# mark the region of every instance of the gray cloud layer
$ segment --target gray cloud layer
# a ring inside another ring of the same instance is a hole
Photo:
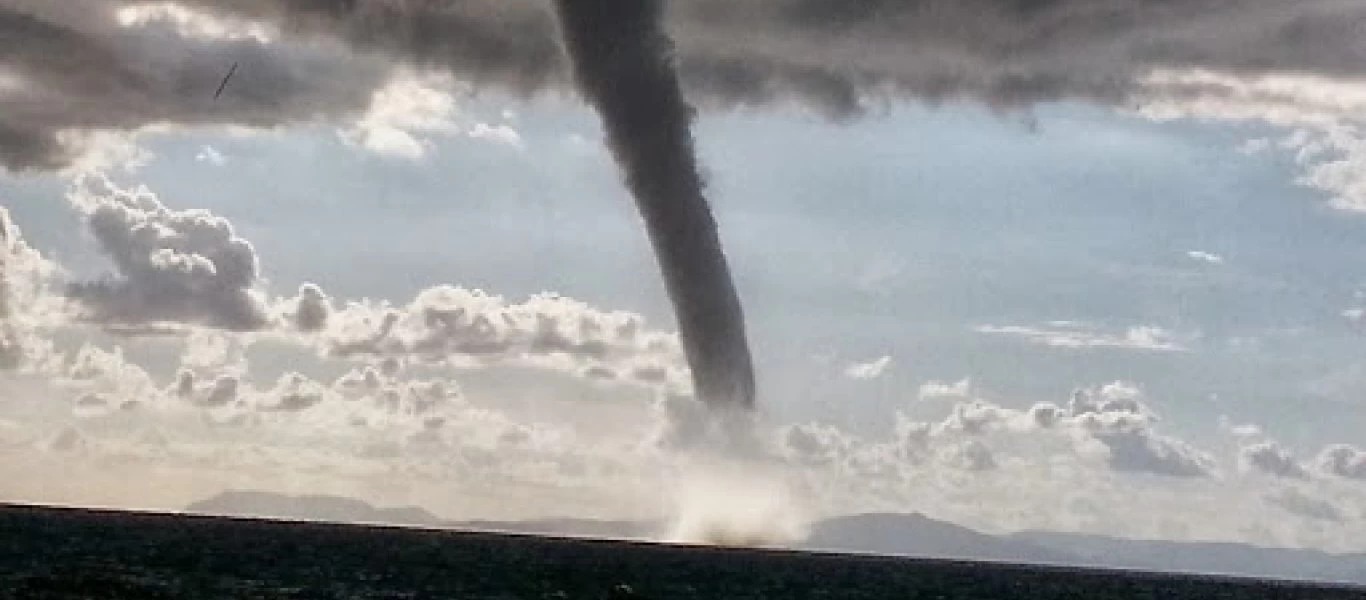
[[[678,42],[681,67],[689,87],[713,101],[754,105],[789,95],[838,114],[858,112],[864,95],[879,88],[935,101],[964,95],[1005,106],[1070,97],[1119,100],[1137,76],[1154,67],[1195,67],[1238,72],[1288,70],[1347,76],[1362,74],[1363,45],[1358,34],[1366,7],[1344,0],[1311,0],[1290,4],[1248,0],[1193,0],[1179,3],[1144,0],[1056,0],[1034,1],[963,0],[695,0],[669,4],[668,26]],[[327,37],[444,67],[477,82],[513,84],[522,90],[563,82],[562,61],[555,49],[554,28],[541,1],[478,0],[462,2],[283,2],[195,0],[196,4],[232,14],[281,23],[286,31]]]
[[[755,106],[794,99],[836,117],[854,116],[881,99],[904,97],[934,102],[965,98],[1004,108],[1067,98],[1122,105],[1142,86],[1142,78],[1154,69],[1203,69],[1236,74],[1290,71],[1336,78],[1366,77],[1366,44],[1358,33],[1366,17],[1366,5],[1349,0],[1301,0],[1293,3],[1256,0],[1045,0],[698,0],[670,3],[667,25],[676,42],[680,73],[690,97],[706,106]],[[390,60],[443,70],[475,85],[525,94],[567,85],[568,79],[547,3],[534,0],[409,1],[233,0],[183,0],[179,3],[228,18],[258,22],[283,39],[310,43],[265,44],[254,38],[196,37],[160,21],[143,27],[119,27],[114,12],[134,0],[0,0],[1,73],[19,77],[24,85],[0,87],[0,161],[12,168],[53,168],[70,160],[72,151],[57,134],[68,129],[130,129],[151,123],[236,123],[260,126],[350,115],[363,108]],[[221,101],[212,103],[212,91],[232,61],[243,64]],[[1165,93],[1198,96],[1207,90],[1183,85]],[[350,56],[335,51],[340,46],[357,51]]]
[[[65,136],[73,131],[98,130],[127,131],[154,124],[217,124],[262,127],[352,114],[363,110],[388,69],[374,61],[358,60],[327,46],[267,45],[256,39],[190,37],[167,22],[133,27],[119,26],[115,11],[119,3],[84,0],[57,3],[28,0],[4,0],[0,2],[0,75],[16,81],[15,85],[0,85],[0,162],[13,169],[52,169],[66,166],[82,150]],[[215,101],[213,92],[233,62],[241,64],[228,91]]]

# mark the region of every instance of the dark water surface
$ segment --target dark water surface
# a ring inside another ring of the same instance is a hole
[[[111,598],[137,600],[222,598],[363,599],[496,598],[832,598],[1094,600],[1119,599],[1364,599],[1366,590],[1285,582],[868,556],[672,546],[480,533],[115,512],[0,505],[0,599]]]

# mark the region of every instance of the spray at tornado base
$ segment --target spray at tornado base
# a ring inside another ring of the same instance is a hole
[[[723,253],[716,224],[703,192],[704,183],[698,171],[691,131],[692,108],[686,102],[672,62],[671,44],[662,27],[662,2],[655,0],[556,0],[556,10],[564,43],[581,93],[601,116],[611,150],[624,175],[648,231],[677,320],[696,395],[712,411],[750,412],[755,404],[755,381],[740,302]]]

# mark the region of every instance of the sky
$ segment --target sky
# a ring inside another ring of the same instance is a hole
[[[1366,18],[1355,2],[1192,2],[1177,8],[1135,2],[913,3],[794,1],[680,4],[668,13],[685,92],[699,109],[693,130],[707,188],[744,307],[758,375],[757,476],[735,476],[695,451],[697,412],[670,307],[644,231],[594,114],[568,85],[540,4],[358,2],[347,11],[310,8],[308,3],[82,0],[75,10],[32,0],[0,0],[0,39],[29,40],[0,55],[0,207],[0,500],[172,510],[227,489],[344,494],[383,504],[418,504],[450,518],[653,517],[741,504],[791,520],[875,510],[914,511],[988,531],[1043,529],[1366,552],[1366,195],[1366,78],[1353,32]],[[233,63],[241,65],[217,102],[212,91]]]

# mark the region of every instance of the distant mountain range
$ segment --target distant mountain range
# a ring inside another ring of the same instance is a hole
[[[1230,542],[1177,542],[1158,540],[1136,540],[1089,534],[1046,532],[1022,532],[1006,537],[1053,549],[1061,549],[1080,557],[1078,564],[1108,567],[1164,571],[1175,571],[1344,582],[1366,585],[1366,553],[1336,554],[1313,550],[1270,548]]]
[[[1050,532],[1024,532],[1007,535],[991,535],[917,514],[883,514],[841,516],[816,522],[801,549],[1032,563],[1039,563],[1331,581],[1366,585],[1366,554],[1341,555],[1318,551],[1259,547],[1246,544],[1123,539],[1098,535]],[[480,530],[559,536],[628,539],[650,539],[663,528],[659,522],[571,519],[552,519],[517,521],[446,521],[419,507],[380,508],[355,499],[324,495],[291,496],[251,491],[228,491],[186,507],[188,513]]]

